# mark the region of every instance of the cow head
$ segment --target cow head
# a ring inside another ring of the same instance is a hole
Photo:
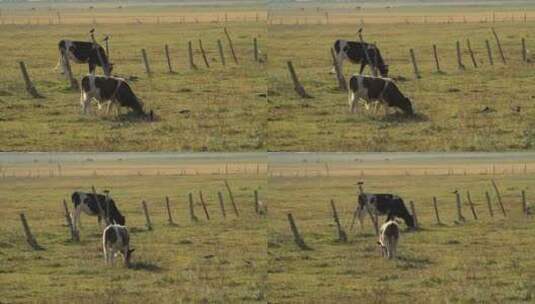
[[[403,97],[403,99],[399,107],[404,113],[408,115],[412,115],[414,114],[414,110],[413,110],[411,101],[409,98],[405,97]]]
[[[130,267],[130,261],[132,254],[135,250],[136,249],[128,249],[124,258],[125,264],[126,267]]]
[[[119,214],[117,214],[114,219],[115,223],[123,226],[125,225],[125,217],[123,215]]]

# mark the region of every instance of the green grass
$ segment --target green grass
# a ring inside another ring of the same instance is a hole
[[[266,257],[265,253],[266,235],[265,220],[254,215],[253,190],[258,188],[262,198],[266,180],[257,176],[235,174],[228,178],[240,211],[239,219],[234,216],[221,176],[201,175],[195,176],[145,176],[22,178],[4,178],[0,186],[0,219],[0,303],[54,303],[63,302],[86,303],[153,303],[157,297],[160,303],[242,303],[263,301],[265,294]],[[76,189],[88,190],[93,184],[100,190],[108,188],[124,214],[131,233],[131,243],[136,250],[132,257],[133,267],[127,270],[119,263],[113,267],[105,267],[101,246],[101,233],[94,218],[82,215],[81,244],[70,243],[61,202],[65,197],[72,209],[69,196]],[[45,251],[32,251],[25,241],[19,219],[19,212],[24,212],[39,244],[44,247]],[[193,224],[189,218],[187,203],[188,192],[194,192],[196,215],[201,221]],[[154,229],[147,231],[140,201],[146,199]],[[172,212],[177,226],[168,226],[164,200],[166,195],[170,197]],[[222,219],[217,200],[217,190],[224,193],[228,218]],[[198,200],[198,190],[203,191],[212,220],[207,221]],[[64,165],[64,173],[70,166]]]

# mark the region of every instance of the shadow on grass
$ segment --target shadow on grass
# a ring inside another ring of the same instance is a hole
[[[137,262],[131,263],[129,269],[135,270],[139,270],[151,272],[160,272],[164,269],[154,263],[144,261],[141,261]]]
[[[423,268],[432,264],[432,262],[426,257],[421,257],[413,256],[409,254],[405,254],[403,255],[399,255],[397,258],[397,267],[403,269],[407,270],[408,269],[419,269]]]
[[[422,113],[416,113],[412,115],[408,115],[400,112],[397,112],[389,114],[382,116],[373,117],[372,120],[383,122],[396,123],[403,123],[420,122],[424,122],[429,120],[428,116]]]

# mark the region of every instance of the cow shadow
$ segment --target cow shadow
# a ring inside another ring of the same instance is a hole
[[[372,118],[372,120],[381,122],[396,123],[412,123],[429,121],[429,117],[426,115],[422,113],[415,113],[411,115],[399,112],[393,112],[395,113],[390,113],[383,116],[377,116]]]
[[[159,115],[153,114],[153,115],[149,117],[149,116],[140,115],[132,111],[128,111],[126,112],[122,112],[116,115],[115,114],[106,116],[102,119],[114,122],[130,122],[134,123],[151,122],[159,121],[160,119]]]
[[[138,261],[140,262],[136,262],[130,263],[129,269],[135,270],[139,270],[151,272],[159,272],[163,271],[163,268],[156,264],[151,262],[143,261]]]

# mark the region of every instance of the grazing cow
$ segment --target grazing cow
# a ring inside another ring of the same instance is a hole
[[[117,254],[121,254],[123,257],[124,263],[126,267],[130,267],[130,260],[131,256],[135,249],[130,249],[130,238],[129,233],[127,227],[121,225],[113,224],[108,226],[104,229],[102,238],[103,244],[103,249],[105,261],[106,264],[114,264],[114,259]]]
[[[371,103],[382,104],[385,108],[385,113],[388,106],[389,107],[398,108],[406,114],[411,115],[414,113],[410,99],[404,96],[396,85],[391,79],[378,77],[359,75],[353,75],[349,81],[349,101],[350,111],[355,114],[358,100],[361,99],[365,102],[366,107],[368,110]]]
[[[96,99],[98,102],[98,107],[101,108],[101,103],[108,102],[106,113],[109,113],[110,108],[113,104],[119,109],[119,106],[131,108],[135,113],[141,116],[145,116],[142,103],[134,93],[129,85],[124,79],[116,77],[97,76],[89,74],[82,78],[81,87],[81,95],[80,102],[82,107],[82,111],[85,115],[87,113],[92,99]]]
[[[101,194],[95,194],[76,191],[72,194],[71,199],[74,205],[74,209],[72,217],[74,229],[77,230],[80,219],[81,211],[91,216],[97,216],[99,227],[101,222],[101,211],[104,215],[112,223],[123,225],[125,224],[125,218],[118,209],[113,199]]]
[[[380,74],[384,77],[388,76],[389,69],[382,57],[379,49],[374,45],[363,42],[363,43],[354,41],[340,40],[335,40],[334,47],[336,58],[341,70],[342,70],[343,62],[346,58],[351,62],[356,64],[360,63],[361,65],[359,74],[361,75],[366,65],[372,66],[378,69]]]
[[[400,233],[400,228],[397,222],[393,220],[389,220],[381,226],[380,231],[378,243],[381,249],[383,257],[387,257],[388,259],[392,259],[396,257],[397,244],[399,239]]]
[[[387,215],[387,221],[393,220],[396,217],[403,219],[406,224],[409,228],[415,228],[413,216],[410,214],[403,201],[399,196],[388,194],[381,194],[361,193],[358,197],[358,204],[355,215],[358,217],[360,225],[362,226],[364,217],[365,217],[367,212],[366,207],[372,215],[382,216]]]
[[[70,62],[82,64],[83,63],[87,63],[89,67],[89,73],[94,75],[96,66],[101,66],[104,70],[103,64],[108,66],[109,72],[111,72],[114,64],[110,63],[102,46],[88,42],[83,41],[61,40],[58,45],[59,49],[59,60],[58,65],[61,65],[63,74],[66,71],[64,56],[68,56]],[[99,60],[99,53],[101,58]]]

